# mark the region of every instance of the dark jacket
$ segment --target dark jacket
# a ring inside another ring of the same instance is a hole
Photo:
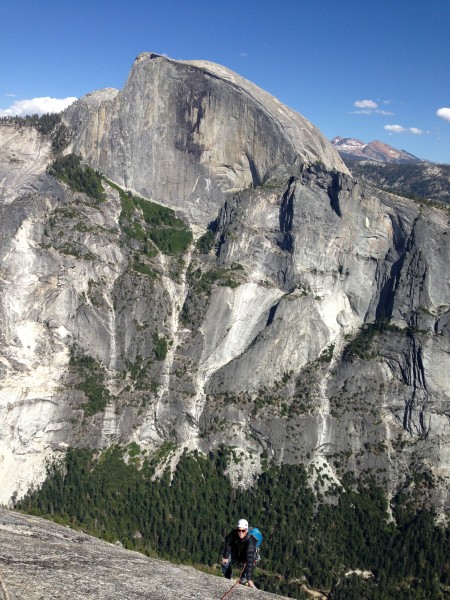
[[[247,532],[244,538],[240,539],[236,529],[234,529],[226,536],[223,555],[224,559],[230,556],[232,561],[243,565],[246,564],[246,575],[248,580],[252,580],[252,575],[254,563],[256,556],[256,539]]]

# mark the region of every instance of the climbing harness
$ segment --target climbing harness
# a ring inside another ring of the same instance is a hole
[[[220,600],[224,600],[233,590],[237,585],[239,585],[241,579],[244,573],[246,568],[246,564],[244,564],[244,566],[240,575],[236,582],[220,599]]]

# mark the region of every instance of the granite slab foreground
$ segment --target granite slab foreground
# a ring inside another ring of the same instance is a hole
[[[174,565],[164,561],[145,557],[140,553],[129,551],[85,534],[40,518],[0,509],[0,600],[136,600],[140,599],[165,600],[207,600],[220,599],[231,586],[229,581],[197,571],[190,567]],[[240,587],[234,589],[227,599],[232,600],[242,598],[281,598],[272,594]]]

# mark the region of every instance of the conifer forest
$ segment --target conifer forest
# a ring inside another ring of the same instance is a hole
[[[206,457],[198,452],[183,454],[174,472],[168,467],[155,478],[156,470],[176,449],[168,443],[151,459],[145,459],[136,443],[126,448],[114,447],[100,453],[85,449],[70,449],[64,461],[50,465],[45,483],[16,503],[15,508],[49,518],[112,542],[120,541],[125,547],[151,556],[191,565],[218,575],[224,536],[241,516],[247,518],[251,526],[258,526],[264,535],[255,581],[259,588],[293,598],[307,598],[301,584],[323,591],[331,599],[417,600],[426,598],[445,599],[450,589],[450,530],[436,524],[433,513],[416,509],[398,493],[389,507],[383,491],[372,479],[356,482],[350,473],[344,479],[344,489],[329,489],[326,497],[319,498],[309,486],[305,467],[297,465],[268,466],[250,489],[233,488],[225,472],[230,460],[239,460],[232,450],[224,447]],[[366,570],[371,573],[367,581],[349,571]]]

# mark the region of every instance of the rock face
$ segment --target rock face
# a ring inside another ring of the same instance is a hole
[[[236,446],[247,459],[229,475],[243,483],[260,469],[260,454],[278,462],[304,463],[336,483],[346,470],[375,473],[393,494],[403,486],[435,505],[441,514],[449,512],[450,452],[450,368],[450,270],[449,217],[445,208],[427,206],[365,186],[350,176],[332,147],[311,124],[258,88],[222,67],[208,63],[175,61],[149,54],[138,57],[123,91],[101,90],[78,101],[62,116],[72,132],[71,147],[104,176],[105,201],[96,201],[56,180],[44,168],[51,161],[49,141],[31,129],[0,125],[1,148],[20,138],[13,153],[3,151],[0,157],[1,188],[0,393],[0,501],[8,502],[45,476],[45,459],[63,453],[67,445],[99,447],[136,442],[149,453],[168,440],[182,448],[209,450],[221,443]],[[144,237],[159,218],[148,216],[145,200],[131,200],[115,183],[172,208],[190,223],[199,241],[181,250],[164,243],[165,225],[156,236]],[[422,474],[431,483],[425,493],[410,472]]]
[[[4,598],[18,600],[37,600],[41,598],[72,600],[103,599],[134,600],[151,598],[155,600],[177,600],[181,597],[194,600],[212,600],[222,597],[234,582],[196,571],[191,567],[176,566],[164,561],[148,558],[136,552],[131,552],[76,531],[44,520],[0,509],[0,588]],[[250,591],[242,586],[233,590],[233,598],[247,598]],[[281,597],[261,591],[252,591],[255,598],[268,599]]]
[[[137,57],[123,91],[103,90],[84,97],[65,113],[65,120],[76,132],[73,145],[74,151],[83,155],[91,165],[127,189],[133,189],[143,196],[184,211],[190,220],[204,224],[215,217],[227,192],[262,184],[276,165],[282,164],[323,162],[326,168],[348,172],[336,153],[324,137],[311,123],[250,82],[222,66],[204,61],[176,61],[151,53],[144,53]]]
[[[18,196],[34,190],[37,181],[44,171],[50,159],[52,154],[50,141],[45,139],[34,129],[26,129],[0,125],[1,130],[0,145],[0,192],[3,204],[8,204]]]

